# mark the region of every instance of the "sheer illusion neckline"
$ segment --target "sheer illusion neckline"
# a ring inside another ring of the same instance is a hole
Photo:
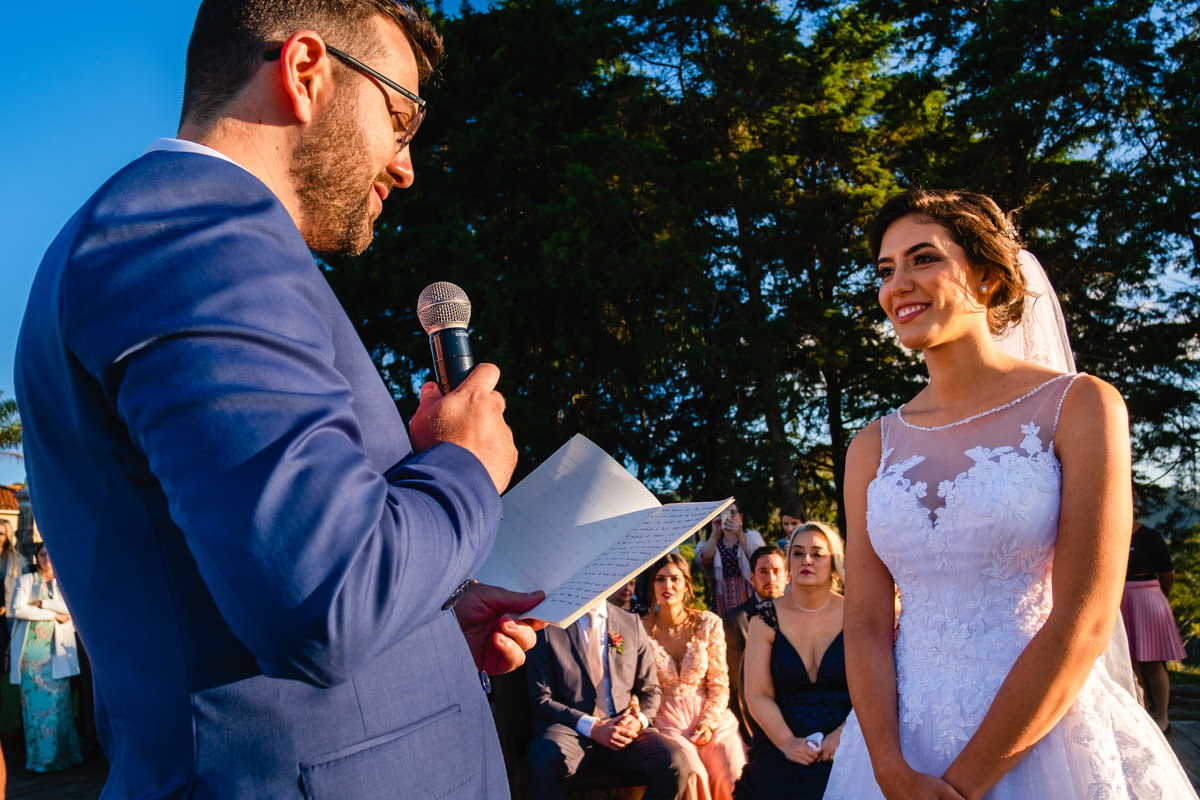
[[[1003,411],[1016,405],[1036,394],[1053,383],[1065,377],[1070,377],[1076,373],[1065,373],[1049,379],[1028,390],[1023,394],[1005,403],[956,421],[934,426],[926,426],[918,425],[907,420],[904,416],[902,407],[898,407],[895,413],[900,422],[907,427],[918,430],[927,431],[934,431],[943,430],[967,424],[984,417]]]

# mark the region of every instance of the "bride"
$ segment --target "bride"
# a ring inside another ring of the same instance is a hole
[[[1095,377],[1064,372],[1015,358],[994,341],[1031,309],[1054,308],[1052,291],[1033,294],[1022,277],[1020,241],[1010,221],[990,198],[969,192],[911,191],[890,199],[877,214],[869,236],[879,275],[878,300],[904,347],[922,350],[929,377],[927,386],[900,409],[868,426],[852,442],[847,457],[845,493],[848,522],[845,634],[848,679],[854,709],[843,734],[825,798],[1017,800],[1034,797],[1093,798],[1193,798],[1197,797],[1157,726],[1110,674],[1102,659],[1117,618],[1132,523],[1128,423],[1124,403],[1114,387]],[[897,632],[895,626],[895,588],[903,604]]]

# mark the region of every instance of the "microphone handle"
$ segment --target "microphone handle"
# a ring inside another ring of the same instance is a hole
[[[451,327],[439,330],[429,335],[435,378],[443,394],[450,392],[464,380],[474,367],[475,363],[470,345],[468,333],[465,328]]]

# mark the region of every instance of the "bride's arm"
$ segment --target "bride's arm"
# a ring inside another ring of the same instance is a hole
[[[1093,665],[1110,641],[1122,591],[1132,524],[1131,467],[1127,414],[1123,400],[1112,386],[1085,374],[1069,389],[1063,405],[1054,447],[1062,466],[1062,500],[1052,574],[1053,608],[1046,622],[1013,665],[978,730],[942,776],[967,798],[981,798],[1061,719],[1078,694]]]
[[[961,798],[950,786],[936,777],[917,772],[908,765],[901,752],[897,711],[897,680],[893,649],[895,625],[895,587],[892,575],[875,552],[868,536],[866,523],[867,489],[880,462],[881,446],[880,424],[877,420],[857,435],[848,449],[844,487],[847,518],[846,584],[843,628],[848,682],[853,706],[869,752],[875,776],[882,792],[890,800],[915,800],[919,798]]]

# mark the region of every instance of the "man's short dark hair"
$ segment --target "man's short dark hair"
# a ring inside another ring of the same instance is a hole
[[[772,555],[777,555],[784,559],[786,565],[786,556],[783,550],[775,544],[769,544],[757,548],[752,554],[750,558],[751,572],[756,571],[758,560],[762,557]]]
[[[335,45],[362,60],[382,55],[382,45],[371,33],[370,19],[378,16],[394,22],[405,35],[414,53],[421,83],[427,79],[444,55],[441,37],[430,21],[405,3],[394,0],[204,0],[200,7],[188,46],[182,117],[198,124],[213,122],[226,105],[246,84],[262,65],[266,53],[300,30],[314,30]]]

